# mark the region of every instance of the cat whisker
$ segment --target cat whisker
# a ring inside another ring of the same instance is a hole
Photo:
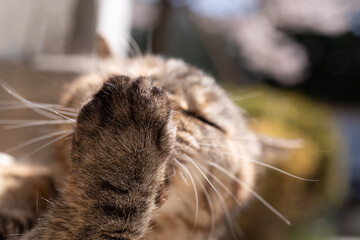
[[[237,102],[252,98],[260,96],[263,93],[259,92],[255,92],[253,93],[245,94],[241,96],[238,96],[231,98],[233,100],[224,103],[218,106],[218,109],[215,111],[210,115],[210,119],[218,115],[223,111],[231,107],[231,106],[235,106],[234,105],[235,100]],[[241,108],[237,108],[242,112],[244,112],[245,111]]]
[[[0,124],[12,124],[4,126],[4,129],[8,129],[6,130],[12,129],[23,128],[37,126],[51,125],[68,124],[73,124],[74,122],[75,121],[65,120],[18,120],[0,120]]]
[[[45,144],[34,150],[28,154],[22,157],[21,159],[23,159],[27,158],[33,154],[52,144],[72,134],[73,132],[72,130],[68,130],[70,131],[66,133],[57,138],[54,139]]]
[[[24,235],[22,234],[7,234],[9,235],[4,235],[4,237],[18,237]]]
[[[262,144],[268,146],[276,147],[280,148],[291,149],[299,149],[304,147],[304,140],[302,139],[284,139],[267,136],[262,134],[263,135],[258,135]]]
[[[184,154],[185,158],[187,158],[192,165],[194,165],[194,166],[200,173],[205,179],[217,194],[220,194],[213,184],[212,183],[199,167],[194,161],[191,157],[186,154]]]
[[[232,105],[233,107],[233,103],[232,101],[228,101],[224,103],[220,105],[219,105],[217,109],[212,111],[212,112],[209,117],[209,119],[211,119],[215,117],[225,110],[231,107]]]
[[[69,107],[66,107],[59,104],[54,104],[44,103],[34,102],[37,104],[43,105],[47,107],[50,107],[55,109],[62,110],[74,113],[77,113],[78,111],[77,109]]]
[[[249,99],[261,96],[262,94],[263,96],[263,92],[261,92],[257,91],[257,92],[246,93],[246,94],[234,96],[230,96],[231,100],[234,102],[239,102]]]
[[[26,99],[16,92],[16,91],[3,81],[0,81],[1,83],[2,88],[14,97],[34,111],[46,117],[53,119],[59,119],[59,117],[65,119],[73,121],[75,121],[75,120],[63,115],[55,110],[30,101]]]
[[[286,175],[290,177],[304,181],[311,182],[316,182],[321,180],[315,179],[309,179],[301,177],[298,176],[290,173],[284,170],[278,168],[266,163],[252,159],[249,159],[249,161],[258,165],[266,167],[270,169],[272,169],[276,171]]]
[[[0,107],[0,111],[9,110],[16,110],[25,109],[29,109],[30,107],[26,105],[16,105],[12,106],[6,106]],[[58,112],[63,115],[71,117],[75,117],[78,115],[75,113],[64,110],[55,110]],[[35,107],[35,106],[32,108],[43,108],[43,106]]]
[[[261,138],[261,141],[258,139],[242,137],[235,137],[209,138],[205,139],[208,140],[215,140],[228,139],[236,141],[247,142],[259,142],[263,145],[286,149],[299,149],[303,147],[304,143],[303,139],[283,139],[271,137],[263,135],[259,135],[257,136]]]
[[[185,177],[182,172],[180,172],[180,176],[181,176],[184,182],[188,187],[189,185],[187,181],[187,172]]]
[[[133,39],[130,35],[126,37],[123,37],[120,39],[122,44],[124,44],[124,45],[127,49],[129,56],[132,57],[142,56],[142,54],[141,50],[139,46],[136,42],[134,38]]]
[[[171,175],[168,175],[168,179],[169,178],[173,177],[177,175],[177,172],[175,168],[172,169],[173,171]],[[181,172],[180,173],[181,175]]]
[[[0,107],[0,110],[6,109],[6,107],[9,107],[9,110],[13,108],[12,107],[15,109],[22,108],[27,108],[29,107],[25,104],[19,101],[14,101],[0,100],[0,105],[2,105],[2,107]],[[72,113],[77,113],[77,110],[73,108],[65,107],[61,105],[57,104],[42,103],[38,102],[32,102],[34,103],[45,107],[50,108],[57,110],[61,110],[65,112]]]
[[[130,43],[128,39],[126,38],[122,38],[124,39],[121,39],[122,44],[124,45],[127,50],[127,54],[132,58],[132,57],[136,57],[137,53],[136,55],[136,52],[133,47]]]
[[[78,115],[78,114],[74,112],[70,112],[66,110],[56,109],[57,112],[65,116],[71,117],[75,117],[75,119]]]
[[[20,144],[6,151],[6,153],[11,153],[17,150],[32,144],[38,142],[55,136],[62,135],[67,133],[71,133],[74,131],[72,130],[65,130],[63,131],[55,132],[38,137],[27,141]]]
[[[245,236],[244,230],[240,227],[239,223],[235,221],[236,224],[233,225],[234,230],[237,234],[237,236],[238,236],[242,239],[247,239],[246,234]]]
[[[211,226],[209,235],[208,240],[213,234],[213,232],[215,229],[216,218],[215,213],[215,208],[214,208],[212,200],[206,188],[202,182],[203,181],[200,181],[198,176],[196,175],[198,182],[201,187],[209,206],[209,208],[211,219]]]
[[[224,183],[212,173],[205,168],[205,167],[198,163],[199,167],[205,172],[219,184],[232,198],[240,207],[241,205],[241,204],[238,199]]]
[[[238,199],[224,183],[212,173],[203,166],[202,165],[198,163],[198,166],[212,178],[229,194],[236,203],[237,205],[241,207],[242,205]],[[241,229],[238,229],[238,234],[239,236],[243,236],[244,234],[243,230],[239,227],[241,226],[236,226]],[[230,226],[233,227],[235,227],[235,225]]]
[[[128,41],[130,45],[133,49],[136,55],[134,56],[142,56],[142,52],[139,46],[134,38],[130,35],[129,34],[128,38],[127,42]]]
[[[243,187],[248,191],[265,206],[276,215],[286,223],[286,224],[291,225],[291,222],[283,215],[270,204],[256,192],[246,184],[242,181],[227,170],[222,167],[216,163],[211,161],[208,161],[208,164],[213,167],[224,173],[226,175],[235,181]]]
[[[0,107],[0,111],[9,110],[16,110],[25,109],[29,109],[29,106],[25,105],[15,105],[11,106],[6,106]],[[57,109],[56,111],[65,116],[72,117],[77,117],[77,113],[73,112],[70,112],[66,110],[61,110]],[[42,106],[40,107],[39,105],[38,109],[41,108],[42,108]],[[32,107],[35,108],[37,107]]]
[[[237,157],[245,159],[253,163],[261,166],[266,167],[273,170],[288,176],[299,180],[310,182],[316,182],[320,180],[315,179],[309,179],[298,176],[290,173],[286,171],[272,165],[244,156],[234,153],[223,151],[222,152],[222,153],[231,155]],[[207,147],[209,146],[213,147],[217,147],[219,148],[220,146],[212,144],[205,144],[199,143],[199,145]]]
[[[185,158],[190,161],[199,172],[205,179],[209,185],[210,185],[217,195],[220,201],[225,213],[226,218],[228,222],[230,230],[233,236],[236,237],[236,232],[235,234],[233,227],[232,229],[233,223],[233,222],[225,201],[223,197],[213,184],[200,168],[191,157],[186,154],[184,154]]]
[[[194,230],[198,219],[198,206],[199,208],[198,194],[195,182],[190,172],[185,165],[183,165],[180,161],[175,158],[172,159],[185,171],[187,175],[189,175],[190,180],[193,186],[194,191],[195,195],[195,205],[196,203],[195,216],[194,225],[192,231]]]
[[[45,201],[52,206],[55,204],[51,201],[43,197],[40,198]]]
[[[0,119],[0,124],[17,124],[26,123],[30,121],[43,121],[41,120],[36,120],[30,119],[26,120],[12,119],[2,119],[1,121]]]

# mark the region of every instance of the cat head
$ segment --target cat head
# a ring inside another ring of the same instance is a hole
[[[261,154],[261,148],[257,136],[250,130],[242,113],[232,102],[221,88],[216,83],[213,78],[194,67],[187,65],[183,61],[174,59],[166,59],[155,56],[146,56],[136,58],[105,62],[101,67],[101,71],[79,77],[65,92],[61,102],[65,106],[79,109],[101,86],[109,76],[118,75],[124,75],[136,78],[143,76],[151,78],[156,86],[160,87],[166,92],[171,104],[176,131],[176,141],[173,154],[167,165],[165,180],[165,190],[160,193],[159,198],[164,204],[156,211],[152,229],[157,229],[157,233],[169,221],[178,221],[179,233],[191,233],[192,228],[213,230],[215,222],[220,222],[224,220],[231,224],[234,211],[245,204],[252,193],[256,174],[252,161],[258,160]],[[63,157],[68,148],[61,147]],[[164,229],[164,234],[168,234]]]
[[[278,149],[267,143],[272,140],[258,136],[251,131],[241,110],[233,104],[223,89],[218,86],[213,78],[200,70],[176,59],[165,59],[161,57],[152,55],[115,60],[111,56],[111,52],[104,39],[99,38],[102,59],[97,70],[89,74],[81,76],[72,83],[62,97],[61,104],[67,107],[78,109],[100,89],[104,81],[114,75],[125,75],[135,79],[144,76],[150,78],[156,86],[162,88],[166,93],[171,104],[176,131],[176,140],[172,157],[168,161],[163,190],[159,192],[158,200],[159,207],[154,214],[152,228],[147,237],[151,239],[152,234],[161,235],[165,239],[172,239],[175,234],[180,239],[187,238],[189,233],[214,236],[223,234],[224,225],[228,225],[232,231],[234,217],[247,202],[253,196],[268,205],[254,190],[256,171],[254,164],[264,160],[267,155],[271,158]],[[59,157],[64,158],[68,153],[70,144],[62,142],[60,146]],[[174,223],[172,227],[168,227],[170,221]]]

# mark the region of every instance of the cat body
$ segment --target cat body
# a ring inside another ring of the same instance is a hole
[[[149,56],[120,60],[104,60],[100,70],[80,77],[73,82],[64,93],[61,103],[65,108],[78,109],[77,122],[62,125],[61,129],[72,131],[72,140],[63,140],[57,144],[58,158],[52,172],[53,180],[59,187],[60,191],[32,229],[22,239],[190,239],[228,239],[228,231],[233,232],[233,218],[252,195],[256,195],[253,190],[256,177],[256,172],[251,160],[261,161],[263,156],[262,148],[257,135],[250,130],[242,114],[210,76],[180,60]]]

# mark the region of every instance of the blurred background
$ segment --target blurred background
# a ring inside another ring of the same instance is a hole
[[[278,166],[298,175],[320,179],[320,183],[301,183],[281,177],[274,173],[266,173],[261,177],[274,184],[265,184],[260,180],[259,189],[266,198],[294,223],[291,227],[286,226],[256,203],[242,214],[246,220],[239,220],[247,239],[360,239],[360,48],[360,0],[150,0],[0,0],[0,79],[11,86],[24,97],[36,102],[57,103],[64,85],[80,74],[90,72],[97,64],[96,35],[101,34],[108,42],[116,57],[137,56],[143,54],[158,54],[181,59],[204,70],[213,76],[249,114],[254,130],[274,136],[305,139],[307,143],[305,147],[292,155],[293,161],[279,161]],[[0,130],[0,151],[6,151],[35,136],[53,131],[50,127]],[[28,110],[13,110],[18,103],[5,90],[0,90],[0,123],[6,126],[10,119],[24,120],[39,117]],[[43,149],[32,156],[32,162],[53,157],[53,151]],[[33,150],[23,149],[13,153],[20,155]]]

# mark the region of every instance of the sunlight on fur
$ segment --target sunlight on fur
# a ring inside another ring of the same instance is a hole
[[[298,176],[272,165],[270,159],[281,150],[285,151],[303,147],[302,139],[278,139],[254,133],[249,126],[243,110],[239,109],[216,83],[212,77],[180,60],[163,58],[158,56],[147,55],[121,60],[103,59],[98,70],[77,78],[63,94],[60,104],[32,102],[19,94],[2,79],[1,87],[17,100],[11,101],[0,101],[0,110],[31,109],[44,119],[1,119],[0,123],[7,129],[17,129],[50,125],[59,126],[57,131],[38,136],[8,149],[7,153],[12,154],[21,149],[41,142],[45,143],[16,160],[5,154],[0,154],[0,164],[8,167],[14,174],[1,171],[1,178],[8,183],[1,187],[1,205],[10,207],[0,228],[0,234],[9,237],[23,235],[21,239],[181,239],[236,239],[244,234],[236,220],[251,198],[259,201],[285,223],[290,225],[290,221],[255,190],[259,167],[263,167],[302,181],[318,181]],[[56,146],[57,157],[48,167],[30,166],[24,171],[26,159],[49,145]],[[16,183],[12,183],[13,174],[20,176]],[[39,207],[39,196],[47,202]],[[241,101],[251,96],[238,96],[237,101]],[[31,200],[27,202],[17,201],[20,197]]]

